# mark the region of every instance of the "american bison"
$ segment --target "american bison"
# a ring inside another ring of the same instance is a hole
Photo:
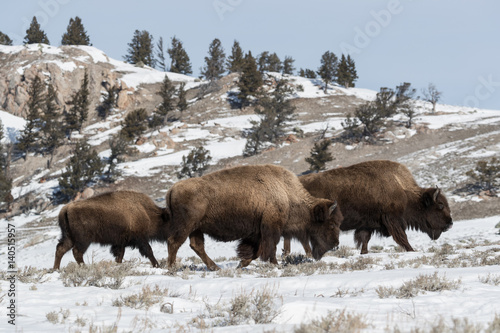
[[[159,267],[148,241],[152,240],[166,241],[165,224],[162,216],[164,209],[157,206],[146,194],[130,191],[116,191],[101,194],[87,199],[70,203],[63,207],[59,214],[59,225],[61,229],[62,235],[56,249],[54,269],[59,269],[61,260],[64,254],[72,248],[74,257],[79,264],[83,264],[83,256],[91,243],[98,243],[104,245],[111,245],[111,252],[115,258],[116,262],[121,263],[127,246],[138,248],[141,254],[149,259],[154,267]]]
[[[302,184],[313,196],[337,201],[344,217],[340,230],[355,230],[354,237],[357,247],[361,247],[361,254],[368,254],[368,242],[374,232],[386,237],[392,236],[396,243],[403,247],[407,251],[414,251],[408,241],[405,230],[411,228],[427,233],[432,240],[438,239],[442,232],[449,230],[453,225],[449,206],[446,198],[439,188],[420,188],[406,166],[396,162],[380,160],[360,163],[352,166],[329,170],[321,173],[304,175],[299,177]],[[285,254],[290,252],[290,239],[285,239]],[[307,253],[309,251],[307,243],[302,243]]]
[[[177,251],[189,236],[191,247],[211,271],[218,269],[217,265],[209,258],[204,249],[204,233],[218,241],[230,241],[239,240],[237,251],[240,260],[240,267],[245,267],[253,260],[259,257],[263,260],[276,264],[276,247],[282,235],[312,243],[312,253],[315,259],[320,259],[324,253],[338,245],[339,227],[343,216],[333,200],[313,198],[304,188],[294,174],[281,167],[272,165],[256,165],[235,167],[211,173],[198,178],[191,178],[177,182],[166,194],[166,203],[165,214],[168,218],[168,266],[172,267],[175,263]]]

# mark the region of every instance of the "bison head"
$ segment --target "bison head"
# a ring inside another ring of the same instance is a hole
[[[338,246],[339,244],[339,239],[340,227],[343,217],[339,207],[336,202],[324,199],[320,199],[318,203],[314,206],[313,211],[314,218],[310,230],[310,239],[312,247],[312,253],[314,258],[318,260],[328,251]]]
[[[425,220],[423,224],[419,225],[420,229],[428,234],[431,239],[435,240],[439,238],[442,232],[449,230],[453,224],[450,209],[446,198],[439,188],[431,188],[425,190],[422,197],[424,209]]]

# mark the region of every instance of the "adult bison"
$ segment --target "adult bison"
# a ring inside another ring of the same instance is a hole
[[[407,251],[414,251],[408,241],[405,230],[411,228],[427,233],[432,240],[438,239],[441,234],[452,227],[452,220],[447,200],[439,188],[423,188],[419,187],[408,169],[404,165],[390,161],[380,160],[361,163],[347,167],[329,170],[321,173],[304,175],[299,178],[304,187],[314,196],[338,201],[344,219],[340,227],[341,231],[354,230],[354,239],[359,249],[361,245],[361,254],[368,254],[368,243],[374,231],[386,237],[392,236],[396,243],[403,247]],[[290,253],[290,239],[285,239],[285,253]],[[306,252],[310,251],[307,243],[302,242]]]
[[[164,209],[157,206],[146,194],[130,191],[117,191],[105,193],[83,200],[70,203],[63,207],[59,214],[59,225],[61,229],[62,235],[56,249],[54,269],[59,269],[61,260],[64,254],[72,248],[74,257],[79,264],[83,264],[83,255],[91,243],[98,243],[104,245],[111,245],[111,252],[115,258],[116,262],[121,263],[127,246],[138,248],[141,254],[149,259],[154,267],[159,267],[148,241],[152,240],[166,240],[165,225],[162,216]]]
[[[282,235],[305,241],[311,242],[314,259],[320,259],[324,253],[338,245],[339,227],[343,216],[332,200],[315,198],[308,193],[294,174],[281,167],[272,165],[255,165],[235,167],[211,173],[198,178],[191,178],[178,182],[167,192],[165,214],[170,220],[168,224],[168,267],[174,266],[178,249],[189,236],[191,247],[211,270],[218,269],[217,265],[209,258],[204,249],[204,233],[219,241],[229,241],[240,240],[237,250],[240,260],[240,267],[245,267],[254,259],[259,258],[276,264],[276,247]]]

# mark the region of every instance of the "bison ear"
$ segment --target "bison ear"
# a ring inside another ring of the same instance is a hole
[[[329,210],[325,204],[323,203],[318,203],[314,208],[314,216],[315,222],[320,224],[325,223],[328,217]]]
[[[335,201],[329,208],[329,212],[328,210],[329,216],[332,216],[334,212],[337,207],[337,201]]]
[[[434,204],[436,203],[438,197],[441,192],[441,189],[437,188],[436,189],[432,188],[427,190],[426,190],[423,195],[423,202],[425,206],[425,207],[429,207]]]

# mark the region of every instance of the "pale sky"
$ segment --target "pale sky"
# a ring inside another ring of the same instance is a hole
[[[70,18],[77,16],[81,18],[93,45],[113,58],[122,59],[136,29],[149,31],[157,41],[161,35],[168,46],[174,34],[182,41],[191,59],[194,75],[199,75],[199,70],[204,64],[210,42],[215,38],[220,39],[228,56],[234,40],[238,40],[244,51],[251,50],[254,56],[264,51],[276,52],[282,60],[287,55],[294,57],[297,70],[302,67],[316,70],[319,66],[321,55],[328,50],[338,55],[349,52],[356,62],[359,78],[357,87],[377,90],[384,85],[392,88],[403,82],[411,82],[419,91],[432,81],[443,94],[443,102],[456,105],[467,105],[481,108],[500,109],[500,68],[499,64],[500,46],[500,2],[493,0],[366,0],[362,1],[312,0],[214,0],[152,1],[38,0],[34,1],[3,1],[0,16],[0,30],[14,40],[14,44],[21,44],[32,17],[36,15],[52,45],[59,45]]]

